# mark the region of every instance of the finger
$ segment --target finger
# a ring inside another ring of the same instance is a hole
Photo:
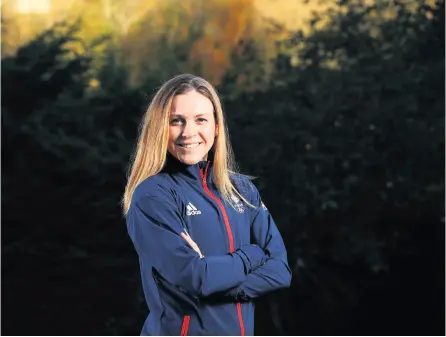
[[[192,246],[197,246],[195,242],[192,239],[187,233],[181,233],[181,236]]]
[[[197,249],[195,251],[199,254],[200,258],[203,258],[204,256],[201,252],[201,251],[197,246]]]
[[[189,244],[191,248],[199,254],[200,258],[203,258],[204,256],[201,252],[200,248],[198,246],[191,238],[187,233],[180,233],[180,236],[184,239],[185,239],[188,244]]]
[[[196,251],[200,249],[199,248],[198,246],[187,234],[181,233],[181,235],[191,247],[192,248]]]
[[[183,238],[184,239],[185,239],[190,246],[192,246],[196,243],[190,238],[190,236],[184,233],[181,233],[181,235]]]
[[[192,242],[193,242],[189,235],[186,233],[182,233],[180,234],[182,238],[186,240],[189,244]]]
[[[184,239],[191,237],[187,234],[189,233],[181,232],[180,235],[184,238],[186,238]]]

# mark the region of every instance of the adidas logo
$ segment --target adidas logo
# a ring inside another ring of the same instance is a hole
[[[190,216],[193,215],[197,215],[201,214],[201,211],[197,210],[197,209],[194,205],[189,202],[187,206],[185,207],[187,208],[186,215]]]

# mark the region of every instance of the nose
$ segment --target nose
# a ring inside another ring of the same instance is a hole
[[[182,137],[185,138],[190,138],[196,135],[197,131],[197,126],[192,122],[186,122],[184,125],[182,132]]]

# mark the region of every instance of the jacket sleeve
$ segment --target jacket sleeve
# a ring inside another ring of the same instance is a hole
[[[244,301],[252,299],[269,292],[290,286],[291,280],[291,271],[288,265],[286,249],[282,238],[276,225],[271,215],[262,202],[258,191],[252,183],[250,182],[253,204],[257,208],[251,211],[253,212],[251,227],[251,241],[263,248],[269,257],[265,263],[252,271],[240,285],[230,290],[227,294],[237,301]]]
[[[158,194],[157,195],[143,196],[131,204],[127,217],[127,223],[128,231],[142,264],[148,264],[157,270],[168,282],[185,290],[194,297],[208,296],[216,292],[226,291],[242,283],[250,272],[267,259],[265,252],[257,245],[247,245],[233,253],[220,256],[212,256],[201,258],[187,243],[179,234],[184,231],[184,224],[177,205],[172,196]]]

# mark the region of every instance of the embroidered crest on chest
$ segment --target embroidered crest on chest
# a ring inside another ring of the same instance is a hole
[[[231,195],[231,200],[232,198],[234,208],[237,212],[242,213],[245,211],[245,206],[241,200],[236,196],[235,195]]]

